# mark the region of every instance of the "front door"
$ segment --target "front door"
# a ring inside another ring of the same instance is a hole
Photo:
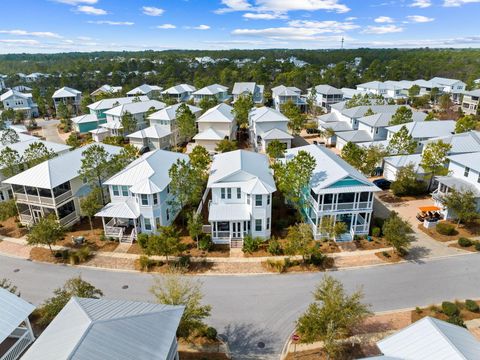
[[[233,222],[232,225],[232,238],[242,238],[242,223],[240,222]]]
[[[43,216],[42,211],[39,209],[32,209],[32,211],[33,219],[35,223],[39,221]]]

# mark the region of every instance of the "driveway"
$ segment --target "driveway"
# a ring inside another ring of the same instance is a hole
[[[212,315],[209,321],[227,339],[235,359],[277,359],[284,343],[293,329],[295,321],[312,300],[311,293],[323,276],[323,272],[303,274],[269,275],[255,276],[206,276],[198,277],[203,283],[205,302],[213,306]],[[466,255],[422,262],[413,262],[394,265],[331,272],[330,274],[341,280],[349,292],[363,286],[366,302],[371,303],[373,311],[384,311],[417,306],[425,306],[448,299],[480,298],[480,254],[471,254]],[[106,297],[111,298],[145,301],[155,301],[149,290],[155,278],[149,274],[111,271],[37,263],[29,261],[5,257],[0,257],[0,278],[7,277],[18,286],[23,298],[36,304],[51,296],[53,289],[60,286],[69,278],[81,274],[83,278],[103,290]],[[125,284],[128,288],[122,289]]]
[[[410,223],[414,232],[415,240],[412,244],[412,248],[409,255],[413,258],[422,258],[427,257],[431,258],[448,256],[467,253],[465,250],[449,247],[444,243],[435,240],[422,231],[418,229],[419,222],[416,218],[416,216],[419,211],[419,207],[426,206],[432,206],[433,202],[431,198],[429,198],[398,203],[386,203],[376,199],[375,211],[379,210],[379,216],[384,217],[390,211],[396,211],[402,218]]]
[[[65,142],[60,136],[57,129],[57,125],[61,122],[58,120],[53,119],[51,120],[39,120],[37,121],[37,125],[41,127],[43,132],[43,135],[47,141],[64,144]]]

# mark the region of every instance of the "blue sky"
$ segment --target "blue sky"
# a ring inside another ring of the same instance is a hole
[[[117,50],[128,50],[264,48],[339,48],[343,36],[346,48],[367,47],[480,47],[480,28],[478,24],[480,11],[480,0],[34,0],[8,1],[2,0],[0,30],[0,53]]]

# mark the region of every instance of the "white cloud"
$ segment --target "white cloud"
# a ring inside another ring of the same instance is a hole
[[[444,0],[443,6],[446,7],[458,7],[466,4],[475,3],[480,3],[480,0]]]
[[[30,32],[25,30],[21,30],[15,29],[17,30],[0,30],[0,34],[6,34],[20,36],[33,36],[37,37],[54,38],[61,38],[63,37],[58,34],[50,32]]]
[[[410,22],[419,23],[425,23],[434,21],[434,18],[432,18],[420,15],[414,15],[410,16],[407,16],[407,18]]]
[[[197,26],[191,27],[191,29],[198,30],[209,30],[210,28],[210,26],[208,25],[202,24]]]
[[[402,32],[404,28],[394,25],[386,25],[382,26],[367,26],[362,32],[362,33],[369,34],[382,34],[395,33]]]
[[[61,3],[71,5],[89,4],[90,5],[96,4],[99,1],[97,0],[52,0],[59,3]]]
[[[374,22],[379,23],[393,23],[394,21],[391,17],[385,16],[380,16],[375,19],[374,18]]]
[[[339,2],[341,0],[254,0],[255,6],[246,0],[222,0],[222,4],[226,6],[215,11],[218,14],[236,11],[245,11],[265,13],[280,13],[284,14],[290,11],[313,11],[322,10],[343,13],[350,11],[349,7]]]
[[[350,21],[357,20],[357,17],[352,16],[350,17],[345,18],[345,21]]]
[[[91,15],[106,15],[107,13],[108,12],[104,10],[99,8],[96,8],[92,6],[88,6],[84,5],[86,6],[77,6],[76,11],[86,14]]]
[[[311,28],[282,27],[281,27],[274,28],[254,29],[236,29],[232,31],[232,35],[256,37],[264,37],[270,39],[282,41],[290,40],[299,41],[322,41],[331,40],[337,42],[339,42],[342,36],[341,35],[333,36],[326,36],[320,35],[328,32],[328,31]]]
[[[413,7],[423,8],[427,8],[431,6],[432,6],[432,4],[431,0],[415,0],[408,6]]]
[[[251,6],[247,0],[222,0],[221,3],[226,6],[222,8],[220,8],[214,11],[215,13],[220,14],[237,11],[247,11],[251,9]]]
[[[113,21],[103,20],[101,21],[88,21],[88,23],[93,24],[105,25],[118,26],[130,26],[134,25],[134,22],[124,21]]]
[[[273,13],[246,13],[242,15],[244,18],[254,20],[267,20],[282,19],[286,19],[289,17],[285,15],[280,13],[277,14]]]
[[[361,27],[351,22],[341,22],[328,20],[326,21],[297,20],[296,20],[288,21],[288,25],[295,28],[302,28],[315,29],[319,33],[342,33],[346,31],[357,29]]]
[[[91,41],[92,39],[91,37],[81,36],[77,36],[78,41],[79,40],[86,41]]]
[[[148,6],[143,6],[142,8],[143,14],[150,16],[161,16],[165,11],[165,10],[160,8]]]
[[[175,25],[171,24],[164,24],[156,26],[157,29],[175,29],[176,27]]]
[[[40,44],[37,40],[27,39],[0,39],[0,43],[8,44],[12,44],[31,45],[35,45]]]

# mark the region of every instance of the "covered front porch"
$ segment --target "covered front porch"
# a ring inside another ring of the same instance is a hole
[[[326,215],[315,217],[308,216],[308,218],[313,230],[315,240],[318,240],[331,237],[337,242],[345,242],[354,240],[355,235],[365,235],[369,233],[371,217],[371,212],[363,212],[359,213],[346,213]],[[331,235],[329,232],[334,225],[339,222],[345,223],[347,231],[345,233],[338,235]]]
[[[138,234],[141,230],[139,218],[140,214],[127,203],[110,203],[100,210],[95,216],[103,218],[102,220],[105,237],[110,238],[118,239],[119,242],[133,243],[136,239]]]
[[[245,204],[210,204],[209,209],[209,218],[208,218],[210,225],[204,227],[204,231],[211,234],[212,240],[215,244],[228,244],[232,247],[242,247],[244,237],[251,233],[251,220],[248,208]]]

